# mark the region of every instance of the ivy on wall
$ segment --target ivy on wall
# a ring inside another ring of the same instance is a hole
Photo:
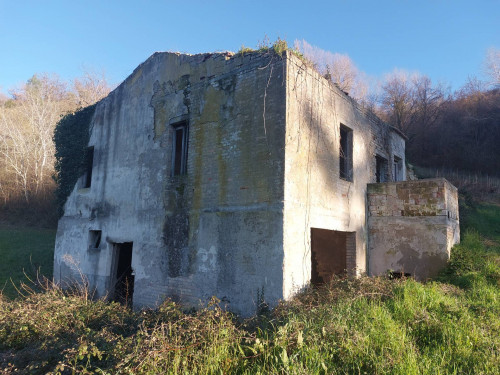
[[[78,179],[85,171],[85,164],[87,147],[90,137],[90,125],[96,106],[95,104],[65,116],[57,124],[54,132],[55,154],[56,159],[55,166],[55,173],[54,178],[57,184],[56,195],[57,203],[60,217],[64,212],[64,205],[68,197],[72,191]]]

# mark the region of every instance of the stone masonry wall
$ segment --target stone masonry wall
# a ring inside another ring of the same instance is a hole
[[[449,258],[452,246],[459,241],[459,225],[457,189],[443,178],[392,183],[372,184],[368,185],[369,271],[370,275],[380,275],[389,271],[409,273],[419,279],[424,279],[435,276],[445,265]]]

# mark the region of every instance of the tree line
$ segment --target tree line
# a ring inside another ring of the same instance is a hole
[[[407,161],[421,166],[443,168],[449,168],[500,176],[500,49],[491,48],[486,54],[483,69],[487,80],[482,81],[475,77],[470,77],[463,87],[452,93],[444,83],[434,82],[425,74],[396,70],[386,75],[378,82],[370,82],[366,75],[358,69],[352,60],[346,55],[326,51],[302,41],[296,41],[295,47],[327,78],[385,121],[403,132],[408,138],[406,151]]]
[[[443,83],[435,83],[426,75],[398,70],[386,75],[374,85],[347,55],[325,51],[302,40],[295,43],[295,49],[311,62],[320,73],[381,118],[407,135],[407,160],[417,165],[432,167],[443,167],[500,176],[500,49],[490,49],[485,59],[484,67],[488,81],[481,81],[476,78],[470,78],[465,86],[452,93]],[[4,220],[20,211],[24,217],[27,212],[54,212],[54,130],[57,123],[63,116],[95,103],[109,93],[110,86],[104,75],[92,72],[67,83],[54,75],[36,74],[22,86],[10,91],[10,97],[0,95],[0,220]]]
[[[53,139],[54,130],[57,123],[64,115],[95,103],[109,93],[110,87],[104,75],[93,72],[86,72],[83,76],[67,82],[54,75],[36,74],[20,87],[10,91],[10,97],[0,97],[0,202],[1,208],[0,220],[11,220],[17,216],[27,217],[26,212],[33,214],[32,220],[39,220],[42,215],[44,219],[53,220],[53,206],[55,149]]]
[[[471,77],[465,86],[453,93],[449,93],[442,84],[435,84],[426,75],[417,75],[410,77],[406,74],[396,73],[383,83],[379,104],[375,109],[381,118],[404,132],[408,138],[406,154],[409,161],[419,166],[455,169],[478,173],[500,176],[500,84],[490,85]]]

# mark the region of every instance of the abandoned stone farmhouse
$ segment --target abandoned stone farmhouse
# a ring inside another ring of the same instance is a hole
[[[87,171],[78,181],[65,205],[65,212],[58,225],[54,265],[54,281],[64,284],[79,279],[81,272],[97,296],[130,303],[137,307],[159,305],[166,297],[196,306],[216,295],[236,313],[251,315],[262,300],[274,306],[279,299],[288,299],[307,285],[325,283],[335,275],[379,275],[390,271],[423,279],[435,275],[448,259],[452,245],[459,240],[457,190],[444,179],[406,181],[405,136],[381,121],[288,50],[281,55],[271,52],[242,54],[221,53],[190,55],[175,53],[156,53],[143,63],[119,86],[97,105],[92,121]]]

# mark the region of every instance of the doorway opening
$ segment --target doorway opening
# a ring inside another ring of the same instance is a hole
[[[116,267],[114,291],[112,300],[126,306],[132,306],[134,287],[134,276],[132,266],[132,256],[133,242],[128,242],[124,243],[114,243],[116,262]]]
[[[388,180],[388,160],[378,155],[376,155],[376,182],[378,183],[387,182]]]
[[[342,276],[346,275],[348,263],[348,250],[350,243],[354,238],[354,233],[314,228],[311,228],[311,285],[319,285],[327,283],[335,276]]]

